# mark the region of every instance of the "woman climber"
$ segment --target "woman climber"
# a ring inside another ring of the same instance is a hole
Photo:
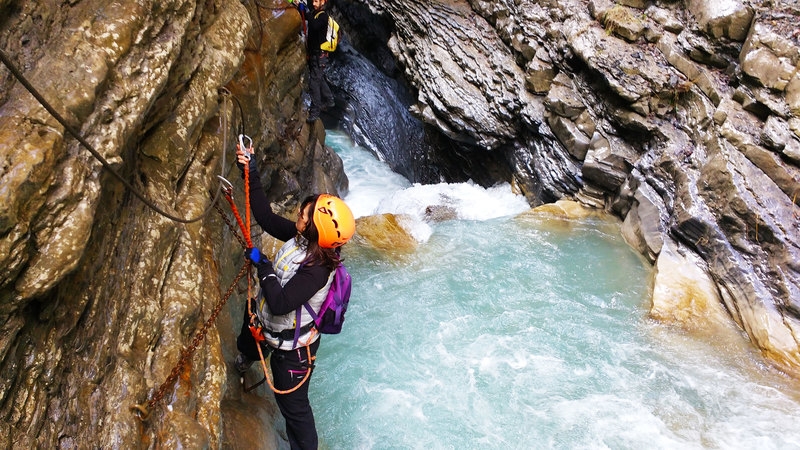
[[[311,315],[303,306],[307,301],[312,309],[318,313],[332,283],[333,273],[340,261],[339,248],[351,238],[355,231],[354,217],[348,206],[338,197],[328,194],[309,196],[302,202],[297,220],[293,222],[274,213],[265,195],[251,150],[239,148],[236,153],[240,169],[249,171],[250,189],[249,197],[253,216],[264,231],[285,243],[277,253],[274,264],[256,248],[247,248],[246,255],[256,266],[262,294],[260,299],[253,301],[255,317],[261,328],[257,338],[268,345],[261,345],[262,351],[271,351],[270,363],[276,402],[286,422],[286,430],[291,449],[317,449],[318,439],[313,413],[308,396],[309,382],[320,340]],[[246,310],[241,332],[236,341],[240,352],[234,363],[240,374],[246,372],[254,361],[261,359],[251,326],[250,316]]]

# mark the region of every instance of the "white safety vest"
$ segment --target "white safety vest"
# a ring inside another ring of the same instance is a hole
[[[296,238],[292,238],[283,245],[275,257],[274,270],[282,287],[298,272],[307,254],[303,247],[296,242]],[[270,312],[265,300],[262,298],[259,304],[258,315],[267,330],[278,332],[290,329],[293,333],[296,326],[303,327],[311,323],[313,319],[306,309],[301,306],[300,324],[295,324],[296,316],[296,309],[285,315],[274,315]],[[333,280],[334,271],[332,271],[325,286],[315,293],[308,302],[311,307],[315,312],[319,312],[321,306],[327,295]],[[283,350],[292,350],[294,338],[282,339],[275,337],[265,330],[264,334],[266,342],[271,346]],[[308,346],[319,338],[319,333],[311,330],[300,335],[296,347]]]

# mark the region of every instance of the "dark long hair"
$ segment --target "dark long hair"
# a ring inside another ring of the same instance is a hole
[[[304,232],[297,233],[304,238],[307,246],[306,250],[307,254],[306,258],[303,262],[304,265],[321,265],[333,271],[342,260],[339,248],[333,249],[320,247],[318,243],[319,239],[319,233],[313,219],[315,205],[319,194],[306,197],[301,204],[300,209],[301,212],[310,207],[307,224]]]

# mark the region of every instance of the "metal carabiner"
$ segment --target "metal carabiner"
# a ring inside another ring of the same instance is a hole
[[[224,192],[229,196],[232,195],[233,189],[232,183],[221,175],[217,175],[217,177],[220,181],[222,185],[221,187]]]
[[[248,136],[240,133],[239,138],[239,147],[243,152],[245,158],[249,161],[251,156],[251,152],[253,147],[253,140]],[[247,139],[249,142],[249,146],[245,146],[244,139]]]

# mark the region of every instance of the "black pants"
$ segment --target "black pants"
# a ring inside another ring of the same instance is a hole
[[[274,393],[276,402],[285,420],[287,436],[292,450],[316,450],[318,446],[318,437],[313,413],[308,396],[309,387],[313,370],[313,361],[320,343],[318,339],[308,347],[300,347],[294,350],[280,350],[264,345],[262,349],[265,358],[272,352],[270,364],[275,389],[282,391],[287,391],[292,389],[302,382],[308,371],[312,371],[302,385],[291,393],[283,394]],[[237,340],[237,349],[250,359],[256,361],[260,360],[257,348],[257,344],[249,329],[249,321],[246,311],[241,330]],[[309,351],[311,359],[309,362]]]
[[[309,73],[309,84],[311,101],[310,116],[314,117],[319,116],[323,106],[331,102],[334,98],[333,94],[324,77],[324,62],[327,56],[324,52],[320,54],[313,54],[309,55],[308,63]]]
[[[316,450],[318,446],[318,439],[313,412],[308,397],[308,393],[313,367],[309,362],[309,356],[314,359],[321,340],[317,340],[309,346],[287,351],[274,349],[271,361],[271,367],[274,385],[277,390],[285,391],[293,388],[303,381],[308,371],[312,371],[308,378],[299,388],[288,394],[282,394],[274,393],[276,402],[286,422],[286,429],[289,442],[292,450],[301,449],[311,449]]]

